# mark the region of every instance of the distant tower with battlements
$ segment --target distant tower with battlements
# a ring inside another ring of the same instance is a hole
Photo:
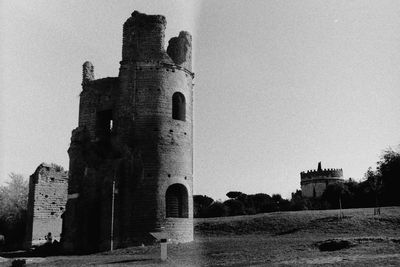
[[[194,74],[191,67],[192,37],[188,32],[183,31],[176,37],[171,38],[165,50],[164,34],[166,23],[165,17],[160,15],[147,15],[135,11],[123,26],[122,58],[118,77],[94,79],[94,66],[89,62],[83,63],[83,78],[79,109],[79,125],[72,133],[71,142],[68,152],[70,157],[68,199],[64,216],[62,245],[66,251],[98,251],[138,244],[154,242],[154,237],[150,234],[155,232],[162,233],[172,242],[188,242],[193,240],[193,82]]]
[[[310,170],[306,172],[301,172],[300,175],[301,179],[301,183],[302,197],[315,198],[321,197],[327,186],[334,183],[343,182],[343,169],[322,169],[320,161],[317,170]]]

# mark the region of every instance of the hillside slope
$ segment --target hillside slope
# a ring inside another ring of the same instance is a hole
[[[168,259],[165,263],[159,261],[160,249],[159,244],[151,246],[132,247],[90,255],[71,255],[40,258],[26,258],[28,266],[85,266],[89,265],[114,266],[175,266],[296,266],[396,266],[400,266],[400,207],[386,207],[381,209],[381,215],[373,216],[373,209],[353,209],[343,210],[344,218],[338,219],[339,210],[320,211],[279,212],[246,216],[199,219],[195,219],[195,242],[179,244],[168,244]],[[321,250],[322,246],[332,245],[336,246],[334,250]],[[12,258],[3,263],[0,257],[0,266],[10,266]],[[348,246],[338,248],[341,243]]]
[[[381,215],[373,215],[373,208],[363,209],[348,209],[342,210],[344,217],[339,219],[340,210],[307,211],[285,212],[277,212],[253,215],[213,218],[203,218],[195,219],[195,233],[199,236],[239,235],[250,234],[281,235],[296,233],[311,233],[315,234],[324,233],[337,234],[372,235],[384,235],[388,233],[392,233],[400,230],[400,207],[385,207],[381,209]]]

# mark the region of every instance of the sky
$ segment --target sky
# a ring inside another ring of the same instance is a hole
[[[176,1],[44,1],[0,0],[0,185],[13,172],[29,176],[41,162],[53,162],[68,168],[68,148],[72,129],[77,128],[79,96],[81,89],[81,66],[87,59],[94,64],[96,78],[117,76],[122,46],[122,24],[134,10],[150,14],[161,14],[167,17],[166,42],[182,30],[187,30],[193,34],[195,111],[194,126],[194,193],[224,199],[228,191],[241,191],[248,194],[262,192],[290,197],[290,193],[300,188],[300,172],[315,168],[320,160],[323,168],[342,168],[345,176],[360,180],[369,167],[375,167],[383,150],[398,147],[400,140],[400,6],[398,1],[337,0],[315,1],[262,0]]]

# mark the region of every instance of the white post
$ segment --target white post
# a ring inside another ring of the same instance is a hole
[[[162,261],[166,261],[167,259],[167,243],[168,239],[167,238],[168,234],[164,232],[150,232],[150,233],[160,244],[160,260]],[[164,227],[160,227],[160,230],[163,230]]]
[[[166,261],[167,259],[167,240],[166,238],[162,238],[160,241],[161,252],[160,259],[161,257],[161,261]]]
[[[111,223],[110,240],[110,250],[113,251],[113,234],[114,216],[114,211],[115,193],[115,180],[113,180],[112,189],[112,199],[111,216]]]

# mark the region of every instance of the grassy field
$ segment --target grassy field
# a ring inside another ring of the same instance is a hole
[[[91,265],[114,266],[159,266],[267,266],[271,265],[286,266],[327,266],[380,266],[385,265],[400,266],[400,207],[387,207],[381,209],[381,215],[373,216],[373,209],[353,209],[343,210],[343,218],[338,218],[339,210],[320,211],[280,212],[247,216],[199,219],[195,219],[195,241],[187,244],[168,244],[168,260],[164,262],[159,262],[159,246],[125,248],[110,252],[81,256],[62,256],[42,258],[27,258],[27,266],[84,266]],[[346,242],[348,248],[332,251],[320,251],[319,246],[330,240]],[[9,261],[2,264],[9,266]]]

